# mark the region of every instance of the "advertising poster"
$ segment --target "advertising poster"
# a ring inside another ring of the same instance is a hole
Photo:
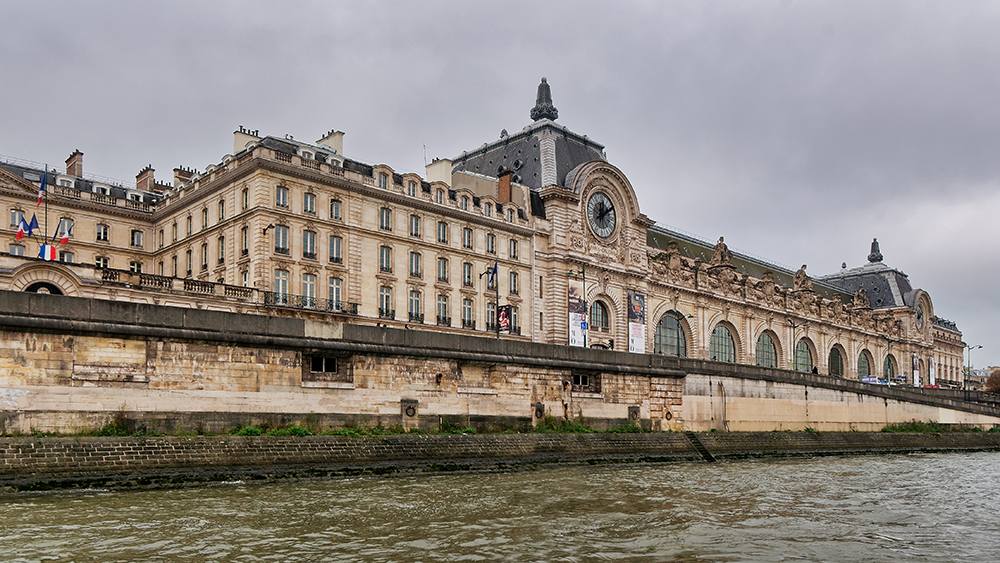
[[[498,310],[498,326],[500,331],[510,331],[510,319],[511,305],[501,305]]]
[[[928,365],[928,385],[932,386],[936,385],[935,365],[932,358]]]
[[[569,332],[569,346],[586,347],[586,315],[585,306],[583,298],[583,284],[581,280],[569,279],[568,290]]]
[[[629,336],[629,352],[645,354],[645,328],[646,312],[645,295],[628,291],[628,314]]]
[[[919,387],[920,385],[920,381],[919,358],[917,354],[912,354],[912,369],[913,377],[912,382],[914,386]]]

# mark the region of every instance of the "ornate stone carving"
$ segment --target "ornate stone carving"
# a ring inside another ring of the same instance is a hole
[[[795,273],[793,281],[793,288],[797,291],[811,291],[813,288],[811,279],[806,274],[806,265],[802,265],[800,269]]]
[[[720,237],[714,248],[712,257],[709,264],[713,266],[722,265],[727,265],[731,263],[731,253],[724,241],[724,237]]]
[[[856,309],[860,308],[865,309],[870,308],[870,302],[865,291],[863,287],[859,287],[854,296],[853,304]]]

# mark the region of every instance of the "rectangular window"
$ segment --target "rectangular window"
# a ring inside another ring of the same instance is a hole
[[[137,261],[131,261],[130,264],[130,272],[135,273],[142,273],[142,263]]]
[[[379,188],[386,189],[388,188],[388,178],[387,174],[383,173],[378,173],[378,182]]]
[[[443,203],[444,199],[444,192],[442,189],[438,189],[435,193],[435,202],[439,204]]]
[[[509,259],[518,259],[518,241],[515,239],[510,239],[509,244]]]
[[[408,195],[411,196],[416,196],[416,182],[412,181],[408,181]]]
[[[421,266],[420,268],[421,257],[420,253],[414,252],[410,252],[410,276],[417,277],[421,277]]]
[[[475,324],[473,316],[473,307],[472,300],[467,298],[462,300],[462,324],[463,328],[468,328],[475,329]]]
[[[315,307],[316,289],[316,277],[312,274],[303,274],[302,279],[302,290],[303,304],[308,307]]]
[[[241,202],[242,210],[248,209],[249,205],[249,190],[246,188],[244,188],[241,193]]]
[[[21,245],[15,244],[9,244],[9,253],[13,256],[25,256],[25,247]],[[102,267],[107,267],[106,265]]]
[[[187,276],[190,276],[192,274],[193,264],[192,250],[186,250],[186,260]]]
[[[444,295],[438,295],[437,300],[437,325],[449,326],[451,322],[449,314],[448,300],[448,296]]]
[[[342,263],[342,238],[338,236],[330,236],[329,241],[329,259],[331,263]]]
[[[143,247],[143,232],[140,230],[133,230],[131,233],[131,246],[136,247]]]
[[[274,241],[275,245],[275,252],[282,254],[289,254],[288,237],[288,226],[277,225],[275,229]]]
[[[176,242],[178,238],[178,227],[176,223],[172,223],[172,242]]]
[[[202,270],[207,270],[208,266],[208,244],[202,244],[202,250],[201,254],[202,260]]]
[[[61,218],[58,224],[56,233],[59,239],[68,238],[73,235],[74,221],[68,218]]]
[[[491,234],[487,234],[486,239],[486,252],[490,254],[496,254],[495,241],[495,235]]]
[[[177,257],[173,255],[172,260],[172,275],[173,277],[177,277],[178,273],[178,264]]]
[[[392,251],[391,247],[385,246],[381,246],[380,249],[379,261],[380,265],[380,271],[390,273],[392,272]]]
[[[421,221],[419,216],[415,215],[410,215],[410,236],[417,237],[421,237],[420,230],[421,232],[420,225]]]
[[[248,256],[249,244],[249,227],[245,226],[241,228],[241,256]]]
[[[203,208],[202,213],[202,222],[201,229],[204,230],[208,228],[209,224],[209,212],[207,208]]]
[[[10,227],[16,228],[20,225],[23,218],[23,212],[19,210],[15,210],[11,209],[11,220]]]
[[[283,270],[275,270],[274,275],[274,286],[275,302],[279,304],[287,303],[288,287],[288,272]]]
[[[73,263],[74,259],[73,252],[61,251],[59,253],[59,261],[67,263]]]
[[[444,282],[448,281],[448,258],[438,258],[437,264],[438,266],[438,281]]]
[[[100,225],[100,224],[96,226],[96,240],[100,242],[109,242],[109,227],[106,225]]]
[[[315,214],[315,195],[308,193],[304,194],[303,201],[303,212],[310,214]]]
[[[489,302],[491,303],[487,303],[486,310],[486,323],[488,331],[495,331],[497,322],[497,311],[495,303]]]
[[[394,318],[394,310],[392,307],[392,288],[388,286],[381,286],[379,290],[379,317],[382,318],[390,319]]]
[[[95,265],[99,268],[109,268],[110,259],[106,257],[99,256],[95,258]]]
[[[330,219],[341,220],[341,204],[340,200],[331,200],[330,209]]]
[[[473,248],[473,243],[472,228],[463,228],[462,235],[462,243],[464,248],[471,249]]]
[[[484,215],[487,217],[492,217],[493,213],[493,207],[491,203],[488,202],[484,204]]]
[[[419,291],[414,290],[409,292],[408,306],[409,320],[415,322],[423,322],[423,316],[421,312],[421,295]]]
[[[316,259],[316,233],[311,231],[303,231],[303,258],[308,259]]]
[[[310,371],[314,373],[337,373],[337,357],[313,356],[310,363]]]
[[[224,220],[225,218],[225,202],[221,200],[218,204],[218,221],[220,222]]]
[[[469,287],[473,286],[473,267],[471,263],[463,263],[462,268],[462,277],[463,285]]]
[[[513,222],[514,220],[514,211],[513,209],[508,207],[506,210],[507,220],[509,222]]]
[[[193,220],[192,216],[188,215],[186,219],[186,233],[189,237],[192,234],[193,230]]]
[[[443,222],[438,222],[438,231],[437,238],[439,243],[448,243],[448,227],[447,223]]]
[[[276,186],[276,198],[275,202],[277,207],[288,207],[288,189],[282,186]]]
[[[218,242],[218,256],[217,261],[219,265],[224,264],[225,260],[225,237],[219,237]]]
[[[336,310],[341,310],[344,308],[341,306],[342,296],[342,280],[339,278],[329,278],[329,298],[332,308]]]
[[[392,230],[391,225],[391,210],[387,208],[381,208],[379,216],[379,223],[380,229],[390,231]]]
[[[518,274],[515,272],[510,272],[509,277],[509,292],[512,294],[518,294]]]
[[[165,243],[165,234],[163,229],[160,229],[158,235],[159,239],[158,242],[158,246],[159,248],[163,248]]]
[[[469,208],[469,200],[468,196],[462,196],[462,197],[460,201],[460,208],[467,211]]]

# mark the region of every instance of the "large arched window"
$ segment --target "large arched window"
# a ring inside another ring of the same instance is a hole
[[[807,342],[805,340],[801,340],[795,345],[794,366],[795,371],[806,372],[812,371],[813,365],[813,358]]]
[[[777,353],[775,344],[771,336],[767,333],[762,333],[758,339],[756,347],[756,365],[764,367],[773,368],[777,368]]]
[[[722,325],[718,325],[714,330],[711,337],[710,346],[710,352],[712,360],[735,363],[736,359],[735,342],[729,329]]]
[[[654,335],[654,353],[671,356],[686,357],[686,339],[681,324],[680,315],[675,312],[669,312],[661,318],[656,327]]]
[[[829,368],[829,374],[832,376],[838,376],[842,377],[844,373],[843,356],[838,348],[834,347],[830,351],[828,364]]]
[[[885,381],[890,381],[896,377],[896,365],[894,357],[890,354],[886,356],[883,367],[883,373]]]
[[[859,378],[869,377],[871,374],[871,365],[870,356],[867,350],[863,350],[859,355],[858,362],[858,374]]]
[[[589,321],[590,327],[607,332],[609,325],[609,320],[607,308],[603,302],[595,300],[592,304],[590,310],[590,317]]]

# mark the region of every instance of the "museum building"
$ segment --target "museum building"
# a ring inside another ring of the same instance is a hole
[[[607,161],[603,146],[559,124],[548,83],[542,78],[527,126],[450,159],[435,159],[421,175],[346,158],[343,132],[332,130],[313,144],[241,128],[234,133],[234,151],[204,170],[176,167],[172,183],[157,182],[151,165],[140,170],[134,186],[83,173],[83,153],[74,150],[62,169],[0,156],[0,203],[10,211],[0,263],[0,289],[374,325],[681,356],[893,383],[961,385],[963,343],[956,324],[936,316],[930,294],[912,286],[904,272],[886,265],[874,240],[865,266],[813,278],[729,249],[722,237],[714,243],[663,227],[643,214],[626,174]]]

